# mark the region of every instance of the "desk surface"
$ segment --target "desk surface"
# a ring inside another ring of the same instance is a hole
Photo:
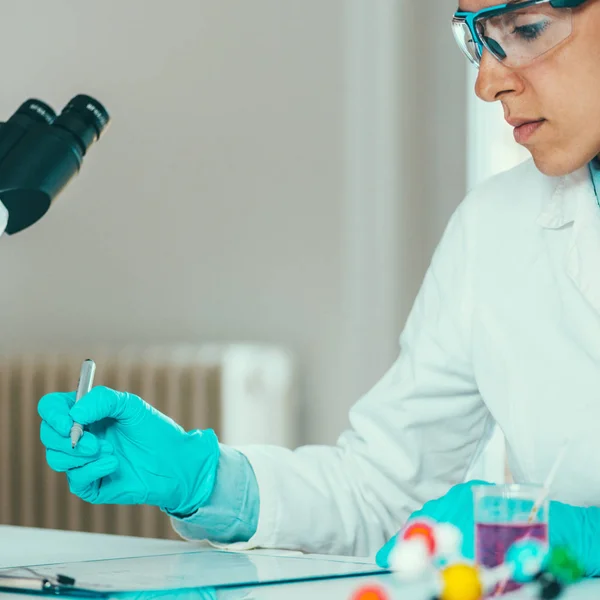
[[[352,600],[352,596],[362,585],[373,584],[381,586],[386,590],[389,600],[431,600],[432,596],[427,589],[422,586],[417,586],[410,588],[402,588],[395,585],[391,575],[383,575],[372,578],[366,578],[335,580],[329,580],[318,582],[297,583],[236,590],[239,595],[218,595],[212,597],[218,600],[318,600],[323,599],[338,600]],[[567,589],[559,600],[598,600],[600,596],[600,581],[587,581]],[[522,590],[503,596],[508,600],[530,600],[537,599],[536,595],[532,594],[532,590]]]
[[[183,541],[160,540],[110,535],[5,526],[0,526],[0,540],[9,540],[10,544],[0,544],[0,568],[37,565],[90,560],[96,559],[121,558],[182,552],[190,551],[190,543]]]
[[[201,548],[207,545],[181,541],[155,540],[118,536],[0,526],[0,539],[6,543],[0,543],[0,567],[30,566],[99,559],[136,557],[189,552],[191,548]],[[140,600],[309,600],[320,598],[350,600],[357,589],[366,584],[378,584],[385,588],[391,600],[431,600],[431,593],[423,586],[399,587],[390,575],[373,576],[254,587],[214,592],[206,591],[130,594],[126,598]],[[600,580],[592,580],[569,588],[560,600],[597,600],[600,596]],[[512,600],[532,599],[531,591],[526,590],[506,596]],[[18,594],[3,594],[0,600],[24,600],[25,596]]]

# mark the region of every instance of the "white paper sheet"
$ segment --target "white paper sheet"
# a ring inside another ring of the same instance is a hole
[[[347,562],[339,558],[313,558],[298,556],[279,556],[275,553],[269,554],[236,553],[212,550],[147,557],[54,564],[34,568],[37,573],[48,575],[63,574],[75,578],[78,587],[115,592],[154,590],[172,590],[194,588],[221,588],[280,582],[299,581],[382,573],[380,569],[371,563]]]

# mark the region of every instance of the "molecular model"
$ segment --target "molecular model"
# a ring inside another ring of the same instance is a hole
[[[427,600],[481,600],[502,595],[509,581],[522,585],[529,584],[537,586],[537,595],[540,600],[554,600],[561,595],[565,587],[582,579],[584,574],[581,565],[566,547],[553,547],[549,549],[541,541],[531,538],[524,538],[514,543],[508,550],[503,564],[491,569],[483,568],[464,558],[461,553],[462,536],[459,530],[450,524],[421,520],[409,524],[398,536],[395,546],[390,555],[390,567],[396,581],[404,583],[423,581],[431,585],[431,594]],[[383,588],[378,585],[358,589],[352,600],[392,600]]]
[[[353,595],[352,600],[389,600],[389,597],[383,586],[369,585],[358,589],[356,593]]]

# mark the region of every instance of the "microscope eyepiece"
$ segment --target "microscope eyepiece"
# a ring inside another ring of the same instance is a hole
[[[78,95],[69,102],[54,122],[53,126],[61,128],[73,135],[77,140],[81,147],[83,155],[85,154],[91,145],[98,140],[108,125],[110,118],[108,113],[101,103],[89,96],[85,95]]]
[[[73,97],[58,116],[50,106],[37,99],[29,99],[4,123],[0,123],[0,201],[8,211],[7,233],[12,234],[29,227],[45,214],[56,197],[79,171],[84,157],[92,144],[98,140],[109,124],[110,118],[108,112],[100,102],[89,96],[81,94]]]
[[[38,122],[52,124],[56,117],[55,111],[47,104],[37,99],[29,99],[19,107],[11,119],[13,119],[20,116],[28,118],[33,122]]]

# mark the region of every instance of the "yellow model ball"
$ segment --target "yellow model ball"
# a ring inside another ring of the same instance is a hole
[[[483,595],[483,588],[478,571],[475,567],[464,564],[456,564],[448,567],[441,572],[442,582],[442,591],[440,595],[440,600],[480,600]]]

